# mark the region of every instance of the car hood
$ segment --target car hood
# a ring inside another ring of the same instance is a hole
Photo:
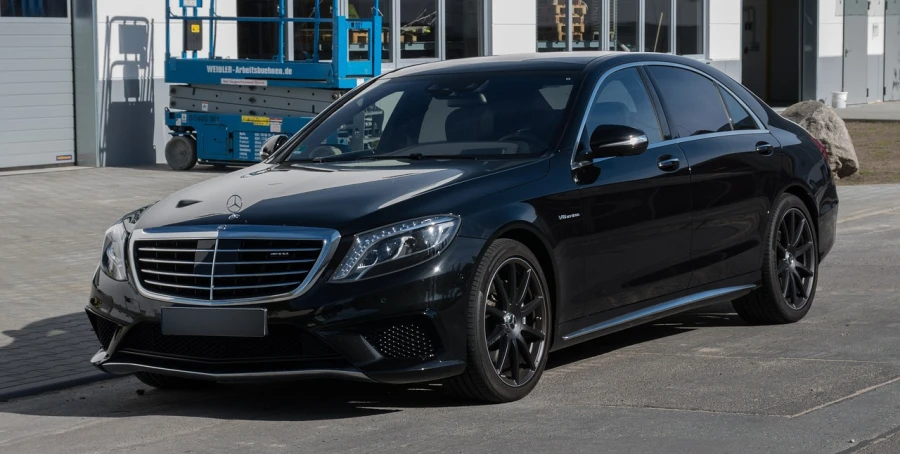
[[[133,227],[143,229],[158,227],[218,224],[280,225],[333,228],[344,234],[362,231],[387,223],[436,214],[453,213],[467,202],[541,178],[548,171],[548,159],[532,160],[395,160],[328,163],[260,164],[199,183],[170,195],[142,212]],[[444,192],[443,197],[426,197],[437,192]],[[458,190],[449,198],[445,192]]]

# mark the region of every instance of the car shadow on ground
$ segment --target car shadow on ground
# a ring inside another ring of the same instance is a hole
[[[168,415],[233,420],[290,421],[322,420],[355,418],[402,411],[411,408],[439,408],[480,405],[476,402],[462,400],[448,393],[443,383],[400,386],[332,380],[312,380],[258,383],[219,384],[203,390],[175,391],[153,389],[132,378],[108,381],[90,386],[60,391],[40,397],[43,401],[34,405],[21,401],[0,403],[0,412],[77,417],[131,417],[149,415]],[[729,304],[689,312],[613,334],[553,353],[548,362],[548,370],[613,352],[634,345],[654,341],[705,327],[723,327],[743,325]],[[1,357],[5,348],[0,348]]]

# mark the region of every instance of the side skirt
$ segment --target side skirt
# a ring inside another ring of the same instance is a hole
[[[742,283],[730,280],[705,288],[696,289],[643,303],[638,303],[567,322],[557,327],[558,336],[555,340],[552,350],[560,349],[639,325],[682,312],[702,307],[733,300],[747,294],[759,286],[755,284],[748,284],[746,279],[741,279]]]

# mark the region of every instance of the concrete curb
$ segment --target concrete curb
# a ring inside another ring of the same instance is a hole
[[[120,377],[97,370],[90,372],[77,374],[63,378],[57,378],[25,383],[0,390],[0,402],[5,402],[14,399],[33,396],[38,394],[65,389],[86,384],[113,378]]]

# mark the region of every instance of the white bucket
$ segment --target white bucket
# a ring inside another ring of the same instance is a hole
[[[832,92],[832,107],[841,109],[846,108],[847,104],[848,92]]]

